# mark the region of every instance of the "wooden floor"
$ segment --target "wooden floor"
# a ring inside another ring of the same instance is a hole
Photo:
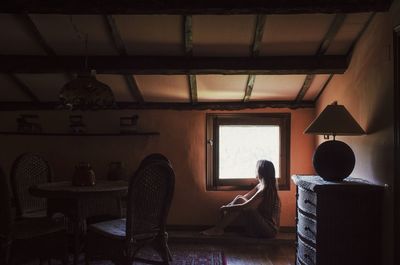
[[[211,248],[223,252],[228,265],[295,265],[295,250],[294,235],[293,233],[281,234],[275,239],[258,239],[241,236],[235,233],[226,233],[225,235],[216,237],[199,235],[199,232],[184,232],[180,231],[172,232],[168,232],[170,236],[169,241],[170,245],[176,244],[180,245],[184,244],[189,245],[194,248]],[[93,265],[111,265],[111,262],[102,262],[100,263],[93,263]],[[37,265],[39,262],[33,262],[25,265]],[[51,264],[57,265],[60,263],[55,262]],[[80,265],[84,263],[82,258]],[[133,264],[141,264],[143,263],[137,262]]]
[[[281,245],[277,244],[275,245],[262,245],[240,246],[226,245],[221,247],[226,257],[227,265],[295,265],[295,249],[293,245]]]
[[[222,236],[201,236],[198,231],[193,232],[183,231],[169,231],[170,239],[168,240],[172,243],[196,243],[200,245],[209,245],[222,250],[226,257],[227,265],[295,265],[295,233],[281,233],[274,239],[260,239],[243,236],[237,233],[226,233]]]

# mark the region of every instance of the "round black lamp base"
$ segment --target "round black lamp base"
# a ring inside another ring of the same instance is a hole
[[[316,171],[324,180],[331,181],[341,181],[350,175],[354,168],[355,164],[355,158],[354,153],[348,145],[343,142],[335,140],[332,140],[321,143],[316,150],[313,157],[313,165]]]

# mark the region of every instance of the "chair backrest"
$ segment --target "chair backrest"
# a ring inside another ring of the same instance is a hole
[[[130,181],[129,185],[128,194],[127,216],[126,233],[128,242],[134,239],[135,235],[146,234],[157,234],[165,232],[166,221],[168,214],[174,191],[175,175],[171,165],[165,161],[153,160],[139,167],[134,176]]]
[[[143,158],[142,160],[138,168],[139,168],[152,161],[162,161],[166,162],[171,165],[171,163],[169,159],[167,157],[160,153],[152,153]]]
[[[169,159],[164,155],[160,153],[152,153],[148,155],[142,160],[141,164],[142,163],[143,163],[147,161],[156,160],[160,160],[164,161],[168,163],[170,163]]]
[[[6,176],[1,168],[0,169],[0,242],[5,241],[3,242],[7,242],[10,238],[13,219],[11,207],[11,196]]]
[[[11,183],[16,205],[17,216],[21,216],[27,213],[44,210],[46,209],[46,199],[35,197],[30,194],[29,189],[32,185],[50,182],[51,180],[51,170],[49,164],[44,158],[37,154],[31,153],[26,153],[19,156],[13,163],[11,174]]]

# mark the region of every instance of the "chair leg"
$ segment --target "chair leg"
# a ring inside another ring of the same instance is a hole
[[[165,264],[169,264],[170,261],[172,261],[172,256],[168,247],[167,241],[168,239],[168,235],[165,231],[164,235],[160,234],[155,240],[154,245],[155,250],[158,252],[162,259]]]
[[[85,256],[85,265],[90,265],[90,258],[88,254],[87,253],[86,251]]]
[[[67,254],[64,258],[63,256],[61,263],[62,261],[62,265],[68,265],[69,259]]]
[[[2,243],[0,246],[0,264],[4,264],[6,265],[11,264],[10,257],[10,248],[11,242],[6,242],[8,243]]]

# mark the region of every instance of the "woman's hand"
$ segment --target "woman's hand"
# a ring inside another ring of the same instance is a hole
[[[231,208],[227,205],[224,205],[219,208],[221,209],[219,209],[221,214],[224,215],[228,212],[228,209]]]

